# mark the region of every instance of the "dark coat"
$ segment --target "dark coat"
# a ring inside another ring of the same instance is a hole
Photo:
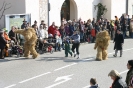
[[[1,34],[0,37],[0,49],[4,49],[7,43],[5,39],[4,40],[4,36],[3,38]]]
[[[112,88],[127,88],[127,87],[126,83],[122,80],[123,79],[118,77],[113,83],[112,86]]]
[[[126,79],[127,86],[128,85],[130,85],[130,82],[133,76],[133,68],[131,69],[127,72]]]
[[[115,45],[114,46],[114,50],[117,49],[118,50],[122,50],[122,43],[124,43],[124,39],[122,34],[117,34],[117,32],[114,39]]]

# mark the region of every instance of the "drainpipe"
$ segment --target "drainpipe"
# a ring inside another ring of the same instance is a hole
[[[128,16],[128,5],[129,1],[127,0],[126,1],[126,13]]]
[[[48,28],[49,26],[49,18],[50,6],[49,0],[48,0],[47,5],[48,3]]]

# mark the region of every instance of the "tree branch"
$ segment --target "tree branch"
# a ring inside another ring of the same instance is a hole
[[[1,12],[5,4],[5,1],[4,1],[2,6],[0,10]]]
[[[11,8],[11,6],[7,7],[7,5],[10,5],[10,3],[7,3],[5,4],[5,1],[0,11],[2,11],[2,13],[0,17],[0,21],[4,15],[4,13],[7,9]],[[2,9],[4,10],[2,11]],[[3,8],[4,8],[4,9]]]

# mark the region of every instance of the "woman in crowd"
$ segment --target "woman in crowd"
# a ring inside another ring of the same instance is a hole
[[[133,88],[133,60],[129,60],[127,64],[127,68],[130,70],[127,72],[126,79],[127,86],[129,86],[129,88]]]
[[[4,32],[1,28],[0,33],[0,59],[4,59],[4,50],[7,43],[7,42],[4,37]]]
[[[127,86],[125,82],[121,80],[123,79],[122,78],[118,72],[119,71],[114,70],[110,70],[112,71],[107,75],[110,76],[113,81],[112,86],[109,88],[127,88]]]

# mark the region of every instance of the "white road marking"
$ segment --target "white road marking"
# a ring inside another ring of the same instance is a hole
[[[89,85],[84,87],[82,88],[89,88],[91,86]]]
[[[40,77],[51,73],[52,72],[48,72],[43,74],[42,74],[28,79],[24,80],[18,83],[23,83],[34,79]]]
[[[128,72],[128,70],[125,70],[125,71],[118,73],[121,74]]]
[[[3,88],[10,88],[16,86],[16,84],[13,84],[11,85]]]
[[[67,65],[54,70],[54,71],[58,71],[65,68],[78,64],[79,63],[72,63],[74,64]]]
[[[133,50],[133,48],[128,49],[122,50],[125,51]],[[110,54],[114,54],[116,52],[111,52],[113,53],[108,53],[108,56]]]
[[[59,77],[54,81],[59,83],[56,83],[50,86],[44,88],[52,88],[63,83],[68,81],[72,79],[72,78],[69,77],[73,76],[73,74],[71,75]],[[61,80],[64,80],[60,82],[57,82]]]

